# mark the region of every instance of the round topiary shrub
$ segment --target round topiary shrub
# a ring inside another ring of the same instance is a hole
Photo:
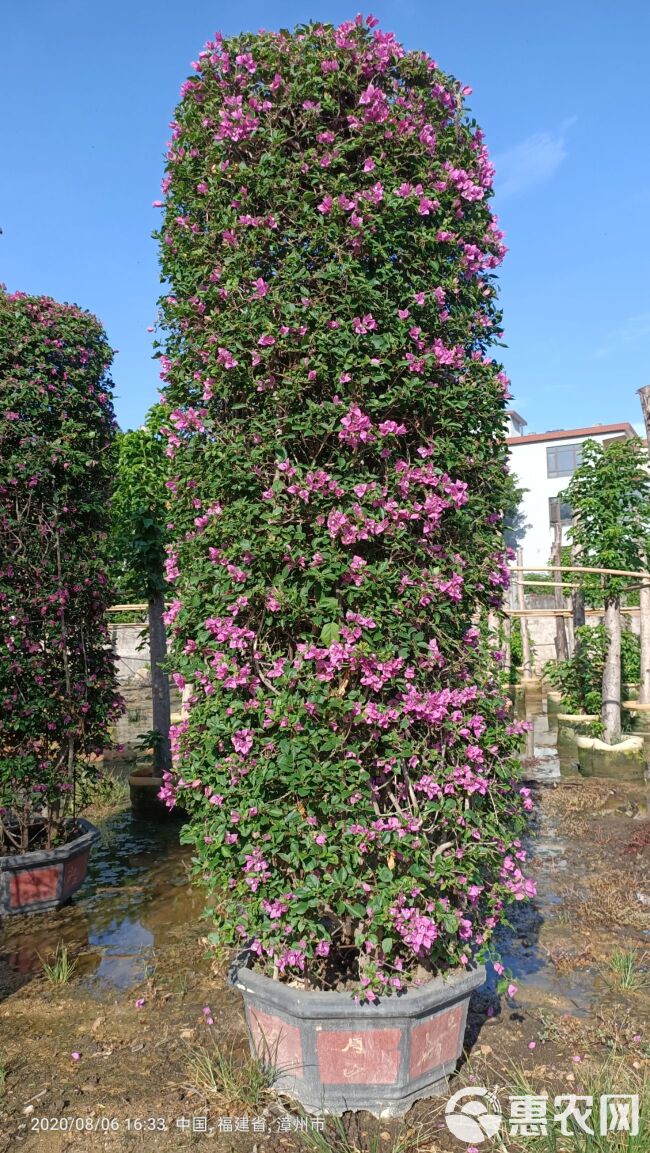
[[[490,206],[492,171],[480,131],[463,109],[464,90],[423,52],[405,52],[393,37],[358,19],[335,28],[319,24],[207,43],[183,88],[168,156],[161,241],[165,343],[162,358],[174,536],[167,569],[176,591],[169,612],[177,684],[191,686],[188,715],[173,733],[175,771],[163,791],[191,812],[187,836],[196,847],[198,870],[214,896],[217,943],[250,947],[260,970],[281,979],[301,977],[314,988],[363,988],[369,997],[482,955],[506,902],[530,894],[519,835],[530,799],[513,778],[516,733],[498,685],[498,653],[488,651],[483,624],[508,582],[500,515],[506,496],[505,406],[508,381],[488,350],[501,333],[492,274],[505,250]]]
[[[72,810],[75,772],[80,755],[101,752],[109,723],[119,711],[113,656],[105,616],[111,593],[101,557],[107,533],[112,469],[111,447],[115,427],[108,372],[113,355],[97,318],[71,305],[0,289],[0,654],[0,853],[52,846],[65,837],[66,821]]]

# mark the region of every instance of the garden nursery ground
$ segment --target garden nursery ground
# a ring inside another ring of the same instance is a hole
[[[178,846],[178,824],[157,825],[132,819],[126,796],[94,815],[103,833],[88,880],[71,905],[55,915],[38,915],[5,923],[0,940],[0,1149],[58,1153],[69,1150],[142,1150],[150,1153],[207,1147],[237,1153],[319,1150],[406,1153],[465,1150],[468,1146],[448,1132],[443,1115],[445,1098],[420,1103],[401,1121],[382,1122],[360,1115],[334,1120],[302,1117],[274,1101],[264,1074],[249,1058],[240,998],[226,985],[226,968],[207,958],[200,892],[190,886],[188,851]],[[644,1087],[650,1056],[650,826],[648,798],[642,785],[559,775],[553,733],[545,714],[535,717],[535,738],[525,762],[536,802],[530,846],[539,895],[533,903],[513,908],[510,928],[501,933],[501,952],[519,988],[515,999],[499,1001],[490,982],[472,999],[465,1061],[450,1086],[450,1093],[464,1084],[496,1088],[505,1114],[500,1138],[483,1146],[504,1149],[650,1149],[646,1117],[634,1145],[616,1133],[583,1145],[580,1138],[522,1137],[507,1130],[508,1098],[523,1094],[637,1093],[647,1109]]]

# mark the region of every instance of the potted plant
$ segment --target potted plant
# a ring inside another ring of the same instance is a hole
[[[111,594],[103,562],[112,469],[111,457],[114,423],[108,371],[112,355],[98,320],[77,308],[45,298],[1,291],[0,296],[0,457],[2,464],[0,487],[0,708],[0,915],[60,906],[82,883],[96,830],[76,812],[75,780],[79,758],[90,755],[85,774],[96,772],[108,726],[120,707],[105,615]]]
[[[395,38],[358,19],[335,28],[321,24],[209,42],[184,86],[169,150],[161,240],[165,345],[162,354],[174,537],[169,559],[172,660],[182,685],[192,685],[181,722],[172,728],[173,770],[162,794],[190,812],[183,838],[195,846],[197,871],[214,899],[215,942],[240,951],[232,979],[243,993],[254,1050],[276,1066],[276,1086],[311,1108],[401,1113],[415,1098],[440,1089],[461,1051],[469,994],[481,982],[491,936],[508,902],[533,893],[520,838],[530,797],[518,784],[515,750],[522,725],[507,722],[509,705],[499,687],[502,654],[489,648],[486,616],[499,605],[508,579],[501,513],[508,503],[505,431],[506,377],[487,351],[500,330],[492,272],[505,251],[489,206],[492,172],[480,132],[464,113],[462,88],[425,54],[404,51]]]

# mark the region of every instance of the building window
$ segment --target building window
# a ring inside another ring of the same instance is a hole
[[[556,478],[570,476],[580,464],[582,447],[579,443],[547,448],[547,478]]]
[[[558,497],[551,497],[549,500],[549,522],[551,526],[559,522],[563,528],[571,525],[573,513],[570,505],[563,501]]]

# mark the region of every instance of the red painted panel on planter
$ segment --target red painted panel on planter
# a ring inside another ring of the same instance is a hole
[[[62,899],[64,899],[79,887],[83,881],[87,871],[89,852],[85,851],[72,858],[66,862],[64,868],[63,891]]]
[[[463,1005],[459,1004],[414,1027],[411,1033],[409,1075],[414,1079],[447,1062],[456,1058],[462,1039],[459,1035],[463,1017]]]
[[[400,1062],[400,1029],[394,1028],[365,1030],[356,1032],[352,1029],[340,1030],[323,1030],[317,1033],[316,1044],[321,1081],[325,1084],[394,1084],[398,1078]]]
[[[28,905],[38,901],[56,899],[58,891],[58,886],[61,866],[57,864],[12,872],[9,881],[9,903],[12,908]]]
[[[256,1052],[260,1060],[276,1068],[279,1073],[290,1073],[298,1077],[303,1077],[303,1062],[302,1043],[299,1028],[286,1022],[279,1017],[274,1016],[251,1006],[248,1010],[248,1022]]]

